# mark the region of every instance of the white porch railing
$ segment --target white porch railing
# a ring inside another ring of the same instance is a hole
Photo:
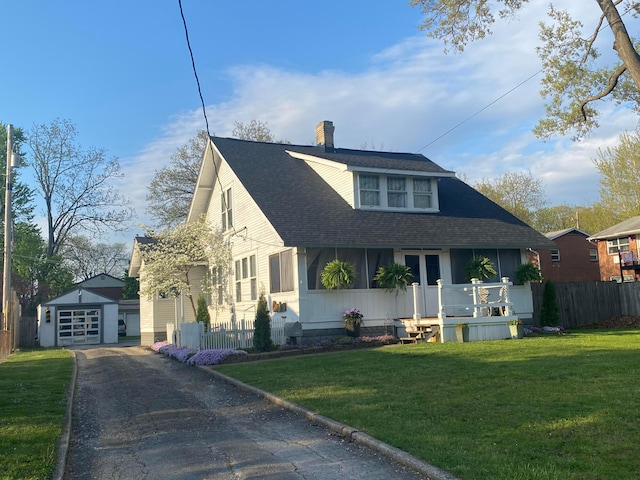
[[[232,349],[249,348],[253,346],[253,338],[255,327],[255,319],[243,319],[211,324],[211,329],[208,333],[204,331],[204,324],[199,322],[181,323],[179,327],[180,331],[177,337],[178,346],[190,348],[195,351],[207,349]],[[271,340],[279,346],[285,343],[284,325],[285,321],[281,318],[271,318]],[[167,324],[167,331],[171,330]]]
[[[502,277],[501,282],[487,283],[473,279],[471,284],[445,284],[438,279],[438,298],[439,306],[438,321],[441,331],[441,341],[456,341],[455,328],[457,323],[468,323],[470,331],[470,340],[492,340],[510,338],[508,322],[517,318],[510,300],[510,287],[514,284],[506,277]]]

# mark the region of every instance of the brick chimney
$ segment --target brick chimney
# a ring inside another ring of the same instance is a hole
[[[316,141],[318,146],[324,146],[326,150],[334,150],[334,131],[335,129],[332,121],[326,121],[326,120],[319,123],[316,127]]]

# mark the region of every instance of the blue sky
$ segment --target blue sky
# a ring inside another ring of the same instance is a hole
[[[577,144],[564,137],[546,143],[536,139],[530,132],[545,110],[538,94],[540,74],[478,114],[472,116],[541,69],[535,50],[538,20],[542,20],[547,4],[539,1],[522,11],[520,21],[495,25],[493,36],[469,46],[463,54],[443,54],[443,45],[417,30],[422,13],[405,2],[374,2],[362,0],[325,0],[319,3],[296,0],[182,0],[212,135],[229,136],[236,121],[247,123],[254,118],[267,123],[275,137],[303,145],[314,142],[314,127],[321,119],[334,121],[336,146],[350,148],[368,147],[422,153],[443,167],[465,174],[470,183],[499,176],[507,171],[529,171],[543,180],[550,204],[590,204],[598,198],[598,175],[592,163],[598,149],[615,145],[620,131],[636,128],[637,118],[628,111],[609,109],[596,133]],[[77,125],[81,145],[105,148],[109,157],[119,157],[125,176],[118,188],[132,200],[138,214],[131,229],[108,240],[130,243],[135,234],[144,232],[135,223],[149,223],[143,198],[154,171],[167,164],[172,153],[205,126],[177,0],[78,0],[52,1],[22,0],[3,4],[4,69],[0,79],[0,121],[25,129],[60,118],[69,119]],[[578,13],[588,26],[599,12],[595,2],[583,2]],[[574,12],[576,7],[568,0],[554,3],[566,5]]]

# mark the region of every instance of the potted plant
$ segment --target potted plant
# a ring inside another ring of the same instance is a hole
[[[353,264],[347,261],[333,260],[325,266],[321,273],[321,282],[326,289],[341,289],[350,287],[355,281],[355,272]]]
[[[344,311],[343,316],[343,322],[344,326],[347,331],[348,336],[355,337],[360,337],[360,328],[362,324],[363,320],[363,314],[356,308],[352,308]]]
[[[460,343],[469,341],[469,324],[466,322],[460,322],[456,324],[456,336],[457,342],[461,342]]]
[[[377,272],[373,279],[376,281],[379,286],[389,291],[394,291],[397,295],[400,290],[404,291],[412,280],[413,276],[409,267],[405,265],[396,263],[392,263],[388,265],[379,267]]]
[[[524,335],[524,327],[520,319],[513,319],[506,323],[509,327],[512,340],[513,339],[522,339]]]
[[[465,277],[468,282],[475,278],[480,280],[484,280],[495,275],[497,273],[493,264],[489,258],[485,256],[474,256],[467,265],[465,269]]]
[[[532,263],[525,263],[520,265],[519,265],[516,271],[516,279],[518,283],[523,284],[533,281],[542,281],[542,275],[540,269]]]
[[[380,266],[373,279],[381,287],[390,292],[395,292],[396,311],[395,316],[397,316],[397,298],[400,291],[406,291],[406,289],[409,284],[414,278],[410,268],[405,265],[397,263],[390,263],[392,264]]]

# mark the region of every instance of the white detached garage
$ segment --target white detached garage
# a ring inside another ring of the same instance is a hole
[[[79,288],[43,303],[38,308],[38,333],[41,346],[49,347],[85,344],[118,343],[118,302],[112,299],[83,288]]]

